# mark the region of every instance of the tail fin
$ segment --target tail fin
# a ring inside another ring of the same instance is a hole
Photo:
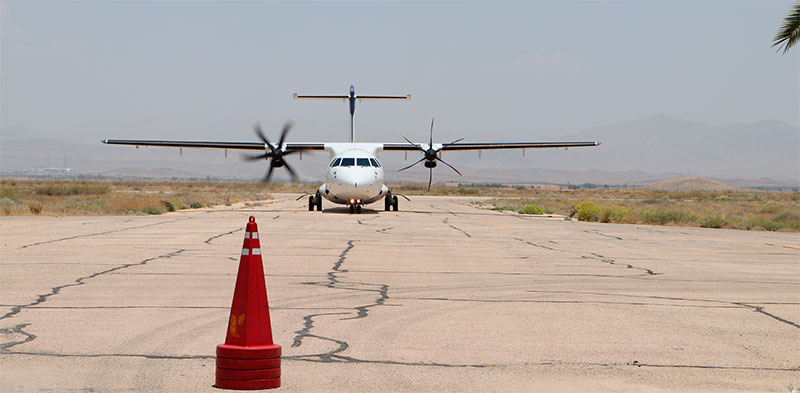
[[[351,84],[349,95],[300,95],[297,93],[294,94],[294,99],[307,99],[338,100],[349,101],[350,113],[350,130],[351,136],[350,141],[354,143],[354,117],[356,100],[360,101],[363,100],[410,100],[411,96],[410,94],[403,96],[379,96],[375,95],[361,96],[356,95],[354,86]]]

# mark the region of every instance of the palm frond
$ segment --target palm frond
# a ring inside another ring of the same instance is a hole
[[[783,54],[785,54],[797,41],[800,36],[800,0],[798,0],[784,20],[780,29],[773,40],[772,48],[778,46],[779,53],[781,50],[780,46],[783,45]]]

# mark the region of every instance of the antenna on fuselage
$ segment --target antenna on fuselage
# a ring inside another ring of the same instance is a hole
[[[410,100],[411,95],[409,93],[405,96],[382,96],[366,95],[362,96],[356,95],[354,85],[351,85],[349,95],[299,95],[298,93],[294,93],[294,99],[332,99],[336,100],[340,99],[349,103],[350,115],[350,142],[354,142],[354,121],[356,100],[360,101],[363,100]]]

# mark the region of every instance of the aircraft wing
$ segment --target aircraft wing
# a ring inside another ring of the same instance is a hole
[[[523,149],[534,148],[559,148],[582,147],[588,147],[599,146],[600,142],[591,141],[593,142],[516,142],[502,143],[455,143],[439,145],[442,151],[493,150]],[[427,144],[413,143],[415,144],[405,143],[389,143],[383,145],[383,151],[418,151],[428,146]],[[436,143],[433,148],[437,148]]]
[[[158,140],[128,140],[106,139],[101,141],[105,144],[141,146],[154,146],[167,147],[190,148],[220,149],[241,150],[249,150],[264,151],[266,147],[264,143],[256,142],[230,142],[208,141],[180,141]],[[302,150],[325,150],[325,143],[285,143],[285,151]]]

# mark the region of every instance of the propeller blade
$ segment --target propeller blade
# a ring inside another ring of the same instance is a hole
[[[398,170],[398,172],[401,171],[408,169],[412,167],[425,160],[424,156],[423,158],[422,158],[414,163],[403,168]]]
[[[269,147],[270,151],[274,151],[274,146],[270,143],[268,139],[263,132],[263,131],[259,123],[256,123],[253,127],[254,130],[257,136]]]
[[[265,177],[261,180],[264,182],[269,183],[271,179],[272,173],[274,169],[274,166],[270,165],[270,166]]]
[[[281,136],[278,143],[278,148],[282,148],[286,136],[295,123],[293,121],[289,120],[284,124],[284,126],[282,130]]]
[[[429,191],[431,186],[432,180],[432,168],[429,168],[429,174],[428,191]]]
[[[422,151],[426,151],[423,149],[418,145],[412,142],[407,138],[403,135],[401,133],[401,137],[402,137],[410,144],[416,147]]]
[[[459,139],[458,139],[454,141],[443,145],[443,147],[451,145],[459,142],[465,139],[466,138],[461,138]]]
[[[241,154],[240,157],[243,161],[255,161],[267,159],[266,158],[270,155],[266,153],[262,154],[256,155],[251,155]]]
[[[430,138],[429,147],[433,148],[432,147],[432,143],[433,145],[432,139],[432,135],[434,126],[434,122],[435,118],[432,117],[431,127],[430,132]]]
[[[463,176],[457,169],[440,158],[438,158],[438,162],[439,161],[443,163],[452,169],[461,176]]]
[[[298,177],[296,173],[292,168],[287,162],[284,162],[284,166],[289,172],[292,178],[293,183],[294,182],[298,182]]]

